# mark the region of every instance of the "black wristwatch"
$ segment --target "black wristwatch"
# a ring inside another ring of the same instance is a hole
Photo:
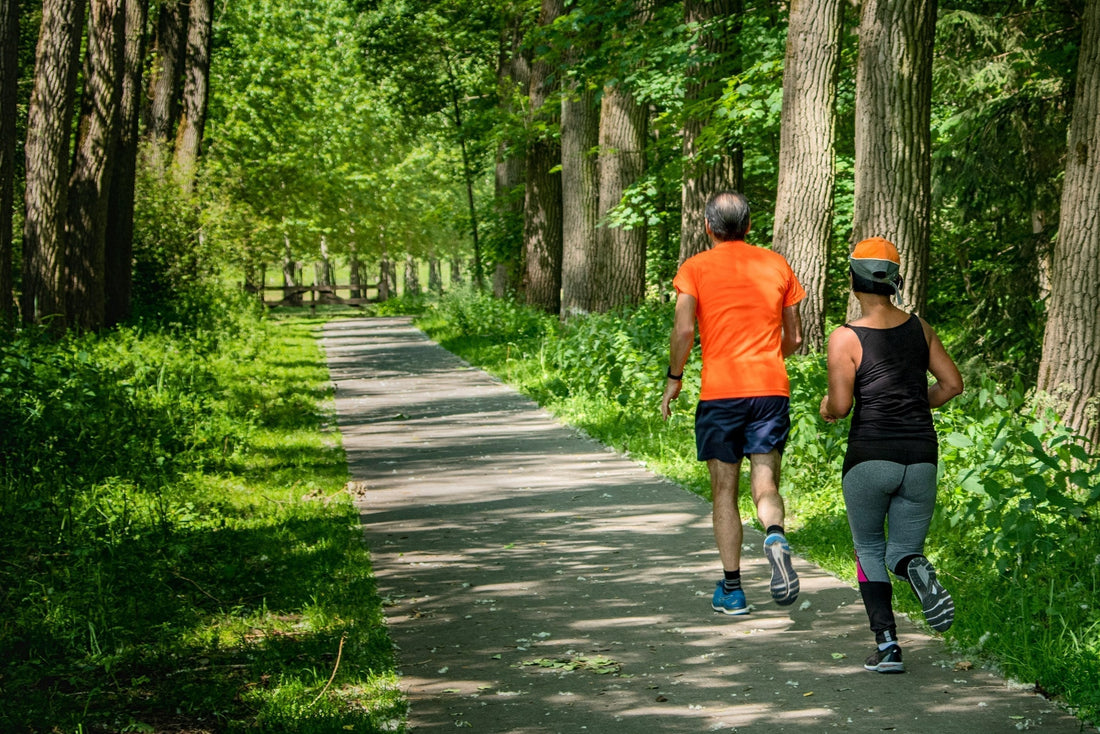
[[[666,378],[674,380],[682,380],[683,376],[683,371],[679,374],[673,374],[671,371],[671,367],[668,367],[666,374]]]

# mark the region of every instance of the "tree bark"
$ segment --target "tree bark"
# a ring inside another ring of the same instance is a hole
[[[91,331],[102,329],[106,320],[106,237],[108,202],[112,172],[111,168],[117,147],[124,43],[125,0],[90,0],[84,87],[69,195],[66,277],[67,282],[66,305],[69,326]]]
[[[429,269],[428,278],[428,288],[430,292],[440,296],[443,291],[442,274],[440,260],[436,255],[432,254],[428,260]]]
[[[631,92],[620,84],[605,87],[601,107],[599,130],[599,148],[598,241],[594,272],[589,274],[596,286],[592,291],[591,303],[595,310],[603,312],[622,306],[639,304],[645,296],[645,269],[647,230],[644,224],[628,229],[610,226],[607,220],[610,213],[621,204],[626,191],[644,175],[648,114],[647,107],[635,100]]]
[[[1038,388],[1060,398],[1062,415],[1065,422],[1086,437],[1093,447],[1100,445],[1100,317],[1100,198],[1096,195],[1100,187],[1100,0],[1088,0],[1085,8],[1074,104],[1068,139],[1068,155],[1062,196],[1059,232],[1054,249],[1049,306],[1038,379]]]
[[[146,124],[148,133],[158,145],[167,146],[172,140],[173,128],[178,118],[183,69],[185,65],[186,37],[190,0],[167,0],[160,5],[157,23],[156,47],[151,70]]]
[[[200,156],[207,112],[212,34],[212,0],[190,0],[181,116],[177,130],[175,149],[175,161],[181,189],[185,194],[190,194],[193,189],[197,163]]]
[[[128,317],[131,310],[135,180],[141,103],[143,86],[142,81],[148,10],[148,0],[126,0],[125,42],[116,160],[111,180],[106,237],[106,323],[110,326],[118,323]]]
[[[853,224],[853,243],[878,235],[893,242],[901,254],[901,273],[905,281],[904,298],[909,308],[923,313],[926,305],[931,211],[930,176],[930,132],[932,60],[937,0],[864,0],[861,11],[856,89],[855,154],[855,190]],[[849,300],[849,315],[853,315],[853,299]]]
[[[526,156],[525,148],[509,138],[503,138],[498,147],[495,171],[495,207],[503,235],[496,248],[496,260],[498,273],[494,275],[494,294],[498,297],[521,293],[523,288],[523,250],[522,237]],[[529,93],[530,77],[530,64],[523,52],[523,14],[515,8],[501,40],[498,68],[498,87],[504,114],[511,118],[517,114],[519,96]]]
[[[691,48],[694,62],[690,65],[685,85],[685,103],[682,152],[683,164],[681,206],[681,238],[679,263],[709,248],[710,240],[705,230],[704,215],[705,202],[710,195],[721,190],[741,191],[743,187],[743,154],[740,145],[727,151],[701,150],[697,139],[711,119],[713,108],[722,93],[728,70],[733,61],[730,56],[736,34],[725,31],[727,19],[739,17],[743,12],[743,0],[684,0],[684,18],[689,27],[698,27],[698,38]]]
[[[418,263],[411,254],[406,256],[404,279],[404,289],[403,294],[407,296],[412,295],[419,295],[421,291],[419,277]]]
[[[379,301],[387,301],[392,297],[394,290],[394,281],[393,268],[391,263],[384,253],[380,265],[379,294]]]
[[[599,218],[599,162],[595,152],[599,143],[599,110],[595,90],[582,88],[584,82],[579,82],[563,99],[561,117],[561,164],[563,248],[562,261],[562,296],[560,313],[563,319],[592,311],[595,307],[593,289]]]
[[[13,275],[13,218],[18,88],[19,77],[18,60],[19,34],[19,11],[17,2],[6,0],[0,3],[0,326],[13,324],[15,316],[13,297],[14,280]]]
[[[558,120],[556,99],[551,98],[555,91],[554,70],[546,60],[536,59],[532,64],[529,82],[529,130],[526,161],[524,205],[525,293],[527,304],[551,314],[559,313],[561,305],[562,259],[562,216],[563,197],[561,172],[555,170],[561,162],[561,145],[550,132]],[[564,0],[542,0],[540,26],[546,28],[564,12]]]
[[[58,330],[64,327],[65,302],[62,281],[65,258],[65,235],[69,173],[69,148],[75,88],[86,5],[84,0],[44,0],[40,33],[36,51],[35,81],[29,108],[25,148],[26,176],[21,310],[24,321],[30,323],[50,322]]]
[[[804,343],[803,352],[820,349],[824,343],[826,274],[833,216],[835,169],[835,138],[837,81],[843,8],[842,0],[792,0],[784,72],[777,196],[773,234],[773,248],[787,258],[808,295],[801,306]]]

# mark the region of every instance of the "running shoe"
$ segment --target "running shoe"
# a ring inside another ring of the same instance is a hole
[[[743,589],[738,589],[726,592],[722,581],[719,581],[713,596],[712,603],[712,608],[717,611],[730,615],[739,615],[748,614],[750,610],[747,604],[746,598]]]
[[[918,556],[909,561],[907,572],[910,583],[921,604],[926,621],[933,630],[943,632],[952,626],[955,608],[951,594],[938,582],[935,570],[924,556]]]
[[[868,671],[883,673],[905,673],[900,646],[895,644],[888,647],[884,650],[877,649],[872,655],[867,658],[864,666]]]
[[[797,574],[794,570],[791,561],[790,548],[784,536],[776,533],[767,536],[764,542],[764,552],[771,566],[772,574],[770,589],[773,599],[780,605],[789,605],[795,602],[799,593],[800,586]]]

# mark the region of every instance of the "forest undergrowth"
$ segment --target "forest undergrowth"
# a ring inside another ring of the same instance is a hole
[[[406,702],[398,689],[394,658],[352,498],[345,491],[347,467],[335,423],[327,369],[309,319],[273,325],[235,298],[205,294],[181,312],[92,336],[56,338],[24,331],[0,341],[0,731],[81,734],[100,732],[388,732],[404,730]]]
[[[934,413],[940,440],[939,499],[926,551],[956,599],[958,612],[954,626],[945,634],[947,644],[960,657],[995,669],[1065,704],[1086,720],[1100,720],[1100,463],[1083,448],[1081,439],[1060,426],[1049,406],[1017,382],[998,381],[973,359],[964,363],[965,394]],[[667,424],[659,418],[666,364],[673,305],[651,303],[619,313],[586,315],[566,323],[506,301],[469,291],[415,304],[422,312],[416,323],[443,346],[510,383],[565,421],[707,499],[710,490],[705,465],[695,460],[693,417],[699,386],[699,353],[695,349],[686,370],[683,391]],[[788,507],[788,529],[795,551],[855,585],[853,551],[840,488],[840,470],[846,445],[847,420],[831,426],[820,420],[817,409],[827,384],[824,354],[791,357],[788,364],[792,385],[792,432],[784,458],[782,488]],[[919,608],[911,594],[896,593],[896,607],[920,621]],[[754,517],[748,491],[743,491],[743,517]]]

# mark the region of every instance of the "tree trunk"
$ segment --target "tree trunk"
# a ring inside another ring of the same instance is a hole
[[[1054,251],[1048,314],[1038,379],[1039,388],[1062,399],[1061,408],[1064,421],[1086,437],[1094,448],[1100,445],[1100,333],[1100,200],[1096,193],[1100,188],[1100,0],[1088,0],[1084,16],[1074,104],[1068,139],[1068,155],[1062,196],[1059,232]]]
[[[36,53],[35,81],[29,108],[25,148],[26,164],[25,213],[23,251],[23,285],[21,309],[24,321],[41,324],[49,319],[57,330],[63,328],[65,303],[62,280],[65,257],[65,231],[69,175],[69,148],[75,89],[86,6],[84,0],[44,0],[40,33]]]
[[[106,325],[114,325],[128,317],[131,309],[134,200],[140,111],[142,92],[142,77],[148,8],[148,0],[126,0],[125,39],[119,130],[116,146],[116,160],[111,180],[106,239]]]
[[[561,306],[562,263],[562,179],[560,171],[555,170],[561,162],[561,144],[545,131],[558,121],[557,102],[552,96],[555,90],[555,70],[544,60],[536,59],[532,65],[529,83],[530,115],[527,127],[533,131],[528,137],[524,210],[525,287],[527,304],[553,314],[558,314]],[[540,26],[546,28],[564,12],[564,0],[542,0]]]
[[[428,287],[429,291],[437,295],[441,295],[443,291],[441,268],[440,259],[434,254],[429,257],[429,264]]]
[[[853,222],[853,243],[878,235],[894,242],[901,256],[901,273],[905,281],[904,298],[909,308],[923,313],[926,304],[930,227],[930,129],[932,57],[937,0],[864,0],[861,11],[856,89],[855,154],[855,192]],[[853,315],[853,298],[848,313]]]
[[[15,316],[13,297],[14,280],[13,275],[13,217],[18,87],[19,10],[17,2],[6,0],[0,3],[0,326],[7,326],[13,323]]]
[[[685,24],[698,27],[699,36],[692,48],[692,54],[697,60],[690,66],[685,85],[685,103],[682,152],[683,160],[681,215],[680,263],[710,247],[710,240],[705,230],[704,209],[707,197],[720,190],[742,191],[743,186],[743,153],[739,146],[726,150],[702,150],[698,143],[699,135],[710,122],[715,104],[720,98],[733,60],[730,56],[737,33],[727,31],[728,18],[739,18],[743,11],[743,0],[684,0]]]
[[[647,134],[648,109],[634,99],[630,91],[619,84],[605,87],[602,100],[599,128],[599,149],[598,240],[594,271],[591,276],[595,286],[592,290],[591,304],[597,310],[603,312],[623,306],[639,304],[645,296],[645,269],[647,230],[644,224],[627,229],[610,225],[607,220],[610,213],[621,205],[625,192],[644,175]]]
[[[188,195],[192,191],[204,132],[208,100],[211,44],[212,38],[212,0],[190,0],[181,116],[177,130],[175,149],[175,159],[181,190]]]
[[[450,282],[452,286],[459,285],[463,282],[460,258],[458,257],[451,258],[451,275]]]
[[[166,146],[172,141],[173,127],[178,120],[179,104],[186,48],[185,42],[188,19],[189,0],[166,0],[160,6],[157,23],[157,34],[149,87],[149,103],[146,122],[148,134],[158,146]]]
[[[404,281],[404,295],[408,296],[413,295],[420,295],[421,291],[420,286],[418,264],[414,257],[411,255],[406,255]]]
[[[599,162],[594,152],[599,144],[599,108],[597,104],[595,90],[575,88],[570,91],[562,103],[561,128],[562,242],[562,275],[561,317],[566,318],[591,311],[594,307],[593,282],[598,236],[597,227],[599,219]]]
[[[796,0],[791,3],[784,72],[778,183],[772,247],[787,258],[808,296],[800,306],[804,341],[803,351],[819,350],[824,345],[826,276],[832,228],[835,169],[835,110],[843,5],[841,0]]]
[[[522,231],[524,216],[525,148],[514,141],[503,137],[498,146],[495,171],[495,207],[502,234],[497,243],[495,257],[499,273],[494,275],[494,294],[498,297],[521,293],[523,286],[523,256]],[[498,92],[502,101],[502,112],[510,119],[518,114],[520,96],[528,94],[530,81],[529,62],[523,52],[523,15],[517,10],[512,15],[501,41],[498,69]]]
[[[112,170],[118,139],[123,54],[125,38],[125,0],[90,0],[83,98],[69,191],[68,230],[66,268],[67,291],[66,296],[67,319],[70,326],[89,331],[102,329],[106,321],[106,235],[108,204]]]
[[[349,246],[349,256],[348,260],[349,266],[349,285],[351,286],[350,297],[354,299],[363,297],[361,269],[361,264],[354,243]]]
[[[380,265],[379,292],[379,301],[387,301],[392,297],[394,289],[394,282],[392,265],[384,253]]]

